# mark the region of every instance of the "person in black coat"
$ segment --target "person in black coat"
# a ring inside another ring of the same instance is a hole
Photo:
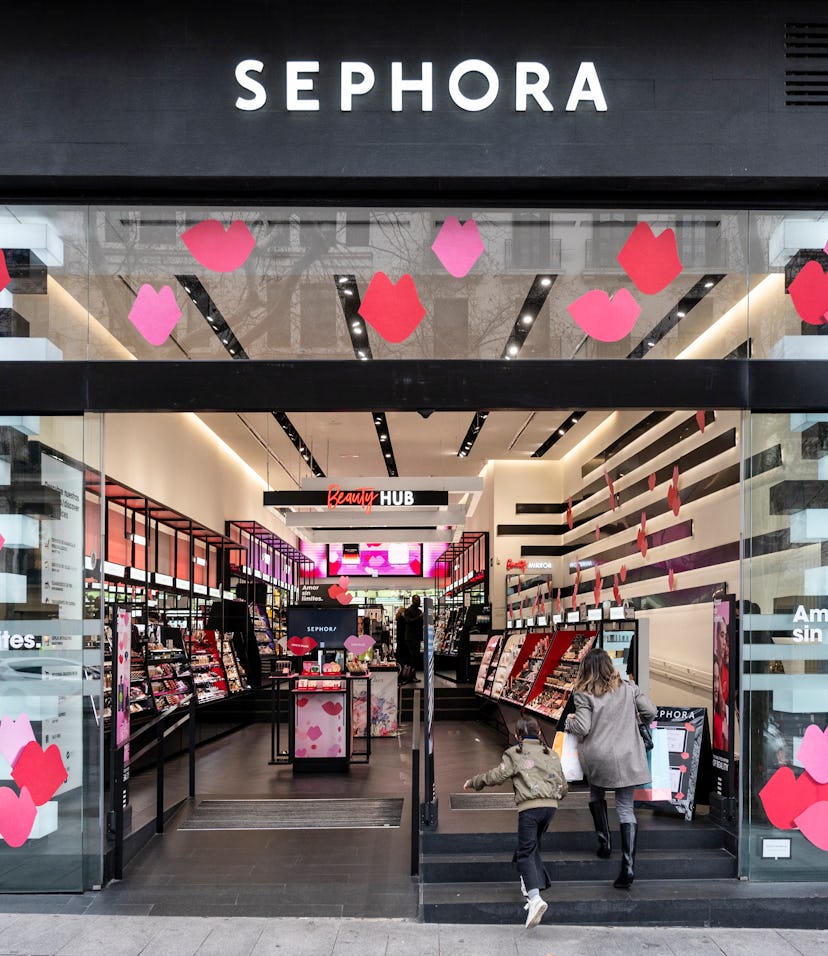
[[[404,613],[405,627],[405,641],[407,648],[407,657],[411,670],[410,679],[415,680],[418,663],[422,660],[422,646],[424,618],[419,594],[414,594],[411,603]]]
[[[396,613],[395,618],[395,658],[400,667],[400,675],[399,679],[400,683],[406,683],[410,682],[412,678],[411,671],[411,662],[405,636],[405,609],[400,607]]]

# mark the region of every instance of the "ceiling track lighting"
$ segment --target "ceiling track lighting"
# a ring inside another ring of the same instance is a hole
[[[373,423],[376,430],[384,463],[389,477],[397,477],[398,473],[391,441],[390,433],[385,412],[372,412]]]
[[[175,277],[216,336],[223,347],[233,359],[240,359],[249,360],[248,356],[224,317],[204,287],[200,279],[193,275],[176,275]]]
[[[308,444],[304,440],[285,412],[281,411],[273,411],[272,415],[282,428],[288,438],[311,469],[312,474],[316,477],[326,477],[325,473],[310,451]]]
[[[532,458],[541,458],[548,452],[551,447],[564,437],[569,430],[586,414],[586,410],[572,411],[569,415],[531,455]]]
[[[641,359],[663,339],[701,301],[725,278],[724,274],[706,274],[688,290],[676,304],[640,342],[626,357],[633,359]]]
[[[334,274],[334,281],[336,290],[346,323],[346,326],[355,356],[358,360],[365,361],[373,359],[372,351],[369,339],[367,326],[359,311],[361,304],[361,299],[355,276],[351,274]]]
[[[483,411],[476,411],[469,427],[462,441],[457,453],[457,457],[467,457],[490,413],[488,410]]]
[[[517,357],[543,306],[558,275],[546,275],[536,275],[531,287],[519,312],[500,357],[506,360],[510,360]]]

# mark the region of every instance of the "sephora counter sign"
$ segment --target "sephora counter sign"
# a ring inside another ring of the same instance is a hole
[[[235,101],[236,110],[255,112],[264,108],[278,89],[278,104],[288,112],[320,112],[320,90],[333,86],[338,91],[339,112],[350,112],[361,103],[375,109],[380,105],[392,112],[401,112],[405,108],[426,113],[434,111],[434,91],[442,82],[454,107],[466,112],[481,112],[498,103],[506,103],[518,114],[530,109],[551,113],[557,109],[569,113],[581,110],[606,113],[608,107],[595,63],[582,60],[572,72],[555,67],[557,87],[552,90],[550,70],[543,62],[517,61],[507,75],[501,76],[497,69],[485,60],[472,58],[458,62],[442,80],[432,61],[421,61],[419,65],[394,61],[377,68],[364,61],[345,61],[327,64],[317,60],[290,60],[277,64],[267,64],[259,58],[242,59],[235,67],[235,79],[240,90]]]

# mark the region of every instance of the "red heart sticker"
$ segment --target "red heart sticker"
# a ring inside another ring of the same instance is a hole
[[[332,584],[328,589],[328,595],[333,599],[337,599],[343,593],[343,589],[337,584]]]
[[[426,310],[420,301],[414,281],[410,275],[403,275],[395,285],[384,272],[376,272],[372,278],[358,311],[368,324],[373,328],[388,342],[397,343],[409,337],[425,316]]]
[[[312,652],[317,646],[317,642],[310,636],[301,637],[293,636],[287,642],[288,649],[296,656],[303,656]]]
[[[803,266],[788,288],[794,306],[801,319],[809,324],[820,325],[825,323],[825,314],[828,310],[828,277],[818,262],[811,260]]]
[[[25,787],[29,792],[36,806],[41,806],[48,802],[68,777],[59,748],[54,743],[44,751],[36,741],[32,741],[23,748],[12,771],[12,777],[21,789]]]
[[[349,576],[341,576],[338,580],[339,587],[343,590],[347,590],[349,586]]]
[[[346,606],[350,604],[353,600],[353,595],[349,592],[342,592],[336,596],[337,602],[341,604]]]
[[[627,569],[626,565],[622,565],[619,570],[619,574],[621,582],[624,583],[626,582],[627,574]]]
[[[215,272],[231,272],[240,267],[247,259],[257,243],[246,224],[239,220],[233,222],[226,231],[221,222],[212,219],[203,221],[182,233],[182,240],[195,259],[204,267]]]
[[[697,411],[695,416],[699,431],[703,434],[705,430],[706,424],[706,415],[705,411]]]
[[[8,270],[4,251],[0,250],[0,291],[2,291],[11,281]]]
[[[648,487],[651,492],[656,485],[657,477],[655,471],[649,475],[648,480]]]
[[[597,606],[600,602],[602,588],[602,579],[600,571],[596,570],[596,575],[593,594],[594,598],[594,602]]]
[[[681,273],[683,267],[678,254],[676,236],[672,228],[667,228],[657,238],[648,223],[639,223],[632,231],[618,255],[617,260],[639,290],[646,294],[652,295],[661,291]]]
[[[600,526],[596,524],[595,527],[595,541],[599,540],[600,536]]]
[[[30,836],[36,818],[37,808],[31,795],[26,787],[22,788],[19,795],[8,787],[0,787],[0,835],[10,847],[16,848],[22,846]]]
[[[331,716],[338,716],[342,711],[342,703],[331,701],[327,701],[322,704],[322,708],[324,712]]]
[[[297,697],[296,702],[297,706],[301,708],[307,705],[309,701],[309,697]]]
[[[629,291],[621,288],[611,300],[607,293],[601,290],[591,290],[571,303],[567,308],[577,325],[589,336],[599,341],[614,342],[624,338],[631,332],[637,320],[641,310]]]
[[[639,550],[642,556],[646,558],[648,547],[647,537],[646,533],[643,529],[639,528],[637,535],[637,542]]]

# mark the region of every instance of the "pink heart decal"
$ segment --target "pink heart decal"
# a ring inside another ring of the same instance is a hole
[[[315,741],[319,739],[323,734],[321,729],[318,725],[314,725],[309,727],[307,731],[307,736],[310,740]]]
[[[166,341],[182,314],[171,288],[166,284],[158,293],[151,284],[146,283],[141,286],[128,315],[130,321],[147,342],[154,346],[160,346]]]
[[[648,223],[639,223],[632,231],[617,257],[619,263],[641,292],[652,295],[661,291],[680,274],[683,267],[678,254],[676,237],[672,228],[667,228],[657,238]]]
[[[21,789],[27,788],[36,806],[41,806],[48,802],[68,777],[59,749],[56,744],[52,744],[44,751],[36,740],[25,745],[12,770],[12,777]]]
[[[330,716],[338,716],[342,711],[342,704],[334,701],[327,701],[322,704],[323,711]]]
[[[811,260],[805,264],[791,283],[788,288],[794,306],[801,319],[809,324],[820,325],[825,323],[825,314],[828,310],[828,277],[818,262]]]
[[[15,765],[22,751],[28,743],[35,741],[35,737],[29,720],[26,715],[22,714],[15,720],[8,716],[4,717],[0,721],[0,753],[12,767]]]
[[[607,293],[601,290],[591,290],[568,305],[568,311],[578,326],[589,336],[599,341],[608,342],[619,341],[631,332],[637,320],[641,310],[628,290],[621,288],[611,300]]]
[[[627,569],[626,565],[622,565],[619,570],[619,574],[621,582],[624,583],[626,582],[627,574]]]
[[[333,599],[337,599],[343,593],[343,589],[337,584],[332,584],[328,589],[328,595]]]
[[[307,748],[296,748],[294,752],[296,757],[300,757],[302,758],[307,756]]]
[[[353,595],[348,592],[344,592],[337,595],[336,599],[339,604],[347,606],[353,601]]]
[[[648,480],[648,487],[651,492],[654,488],[657,481],[657,477],[655,471],[649,475]]]
[[[797,816],[794,822],[806,839],[821,850],[828,851],[828,801],[824,800],[814,803]]]
[[[358,656],[368,652],[375,645],[375,640],[368,635],[351,635],[344,640],[344,646],[349,652]]]
[[[695,416],[698,427],[701,433],[703,434],[705,430],[706,424],[706,416],[705,411],[697,411]]]
[[[828,784],[828,727],[824,733],[816,724],[810,724],[806,730],[796,756],[797,761],[802,765],[813,780],[821,784]]]
[[[459,278],[466,276],[485,249],[477,224],[473,219],[469,219],[462,226],[456,217],[448,216],[433,243],[431,248],[441,263],[452,276]]]
[[[414,281],[410,275],[403,275],[395,285],[384,272],[378,272],[372,277],[358,312],[387,342],[398,343],[409,337],[425,316],[426,310],[420,301]]]
[[[247,259],[257,243],[246,224],[239,220],[234,221],[226,231],[221,222],[211,219],[203,221],[182,233],[181,238],[192,255],[203,267],[215,272],[231,272],[240,267]]]
[[[312,652],[317,647],[317,643],[312,637],[308,636],[302,637],[292,636],[287,642],[287,647],[295,656],[303,656]]]
[[[37,812],[37,808],[31,795],[26,787],[22,788],[19,796],[10,787],[0,787],[0,834],[9,846],[15,848],[22,846],[28,838],[33,828]]]
[[[0,291],[4,290],[11,280],[8,270],[4,251],[0,250]]]
[[[339,587],[343,590],[347,590],[349,586],[349,576],[341,576],[338,581]]]

